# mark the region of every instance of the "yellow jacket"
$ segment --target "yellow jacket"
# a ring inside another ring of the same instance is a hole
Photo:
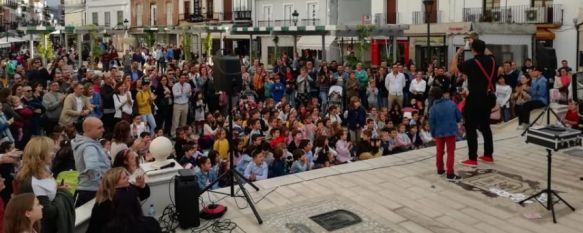
[[[138,105],[138,113],[141,115],[151,114],[152,112],[151,105],[149,100],[152,94],[150,90],[141,90],[137,92],[136,97],[136,101]]]

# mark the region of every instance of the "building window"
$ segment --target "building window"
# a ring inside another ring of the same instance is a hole
[[[271,21],[272,19],[272,6],[270,5],[266,6],[263,6],[263,19],[266,21]]]
[[[92,15],[92,22],[94,25],[98,25],[98,14],[97,12],[93,12]]]
[[[500,8],[500,0],[484,0],[484,8],[487,9],[496,9]]]
[[[318,3],[316,2],[308,2],[307,5],[307,9],[308,11],[306,15],[309,16],[306,18],[310,20],[317,19],[318,10]]]
[[[110,12],[105,12],[104,15],[105,27],[111,27],[111,17]]]
[[[184,1],[184,6],[183,4],[184,10],[184,17],[182,18],[186,19],[190,16],[191,8],[191,2],[189,1]]]
[[[117,11],[117,17],[116,24],[119,25],[123,25],[123,20],[124,22],[123,15],[123,11]]]
[[[157,6],[155,4],[151,4],[150,7],[150,26],[158,25],[157,24]]]
[[[173,6],[172,2],[167,2],[166,5],[166,25],[173,25]]]
[[[545,7],[552,6],[553,4],[553,0],[532,0],[531,5],[534,7]]]
[[[292,26],[292,20],[293,4],[284,4],[283,7],[284,25],[282,26]]]
[[[207,10],[207,18],[209,19],[213,19],[214,13],[213,4],[213,0],[207,0],[207,6],[206,4]]]
[[[136,22],[136,26],[138,26],[138,27],[143,25],[143,6],[141,4],[137,4],[137,5],[136,9],[137,7],[136,14],[137,15]]]
[[[249,9],[248,2],[248,0],[234,0],[233,9],[235,11],[245,11]]]

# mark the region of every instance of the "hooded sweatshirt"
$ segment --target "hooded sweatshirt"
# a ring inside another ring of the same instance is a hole
[[[111,169],[111,163],[101,145],[98,141],[82,135],[78,135],[72,140],[71,144],[74,152],[75,164],[76,169],[79,173],[77,190],[88,191],[97,191],[102,177],[107,170]]]

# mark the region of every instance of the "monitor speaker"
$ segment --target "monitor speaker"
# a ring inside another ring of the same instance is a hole
[[[213,70],[214,86],[216,91],[220,91],[227,92],[231,94],[237,93],[241,91],[242,82],[241,71],[241,64],[238,56],[226,56],[218,55],[212,58],[214,63]]]
[[[175,193],[175,206],[177,214],[178,221],[181,228],[185,229],[194,227],[198,227],[200,225],[199,208],[198,204],[200,193],[200,189],[198,186],[197,180],[192,169],[183,169],[179,170],[178,174],[175,178],[174,189]]]

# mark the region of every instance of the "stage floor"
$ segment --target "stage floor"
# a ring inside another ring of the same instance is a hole
[[[558,224],[553,224],[550,212],[536,202],[520,206],[515,202],[546,187],[546,151],[541,147],[525,143],[517,132],[495,135],[495,164],[480,164],[477,169],[463,167],[457,164],[455,168],[465,179],[456,185],[435,174],[434,147],[376,159],[358,162],[257,182],[261,190],[257,192],[247,185],[248,190],[255,201],[259,213],[265,222],[260,226],[244,199],[228,197],[218,202],[227,206],[228,210],[223,219],[229,219],[242,228],[233,232],[287,232],[327,232],[308,217],[337,209],[343,209],[353,212],[361,218],[362,222],[334,232],[497,232],[519,233],[524,232],[543,232],[580,233],[583,228],[583,182],[579,179],[583,174],[583,148],[577,148],[573,151],[558,152],[553,155],[553,188],[578,211],[573,212],[562,203],[556,205]],[[466,141],[457,142],[456,161],[467,158]],[[216,200],[224,196],[214,194],[204,194],[205,201]],[[178,232],[190,232],[189,228]]]

